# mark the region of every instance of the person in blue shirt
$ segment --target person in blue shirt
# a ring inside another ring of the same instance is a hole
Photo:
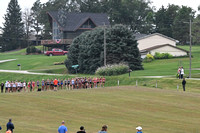
[[[62,125],[58,128],[58,133],[67,133],[68,131],[67,127],[64,125],[65,123],[66,122],[62,121]]]
[[[143,127],[140,126],[136,127],[137,133],[142,133],[142,128]]]

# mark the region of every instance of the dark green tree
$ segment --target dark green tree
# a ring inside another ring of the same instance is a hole
[[[5,39],[3,47],[4,46],[3,50],[6,51],[15,49],[19,48],[24,47],[26,46],[23,46],[24,28],[24,24],[23,24],[21,16],[22,16],[21,11],[21,9],[19,5],[17,0],[10,0],[6,13],[4,18],[5,20],[3,31],[3,33],[2,37]]]
[[[42,28],[41,17],[42,4],[41,4],[40,0],[36,0],[31,9],[32,24],[33,25],[31,25],[34,30],[35,34],[36,32],[35,38],[36,36],[36,45],[38,45],[38,41],[41,35]]]
[[[173,37],[178,40],[179,40],[180,44],[185,45],[183,44],[188,44],[189,40],[189,23],[190,19],[193,21],[195,13],[195,11],[191,8],[186,6],[182,6],[178,12],[176,17],[174,21],[172,29],[173,29]]]
[[[198,14],[198,16],[194,19],[194,23],[192,25],[192,36],[193,44],[197,44],[200,45],[200,14]]]
[[[153,29],[153,10],[150,6],[150,2],[145,0],[110,0],[109,3],[109,9],[107,13],[108,13],[110,18],[110,22],[113,24],[122,24],[128,26],[132,31],[136,32],[147,33],[151,33]]]
[[[76,38],[73,42],[69,49],[68,58],[68,60],[66,60],[66,66],[68,69],[70,73],[76,72],[70,67],[73,65],[79,65],[79,72],[82,73],[94,73],[96,69],[104,64],[104,47],[103,43],[104,37],[104,31],[101,27],[91,31],[85,32]],[[138,70],[142,69],[141,61],[141,57],[139,51],[137,47],[137,42],[132,35],[132,33],[127,27],[120,25],[116,25],[111,28],[107,28],[106,31],[106,40],[107,52],[106,50],[107,56],[107,64],[113,64],[122,62],[127,63],[132,70]]]
[[[173,37],[172,32],[173,28],[172,30],[173,23],[177,15],[178,9],[179,11],[179,6],[175,5],[172,4],[172,5],[169,4],[167,8],[163,8],[165,7],[163,5],[155,14],[155,18],[156,32],[163,34],[170,37]]]

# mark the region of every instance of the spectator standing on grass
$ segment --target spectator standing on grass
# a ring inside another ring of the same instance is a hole
[[[180,80],[181,77],[181,73],[180,75],[181,71],[181,67],[179,67],[177,72],[177,76]]]
[[[107,133],[107,130],[108,126],[107,125],[103,125],[101,131],[97,132],[100,133]]]
[[[13,133],[14,125],[12,122],[12,119],[9,119],[9,122],[7,124],[7,131],[10,129],[12,133]]]
[[[184,92],[185,90],[186,81],[184,77],[182,82],[183,90]]]
[[[183,67],[181,67],[181,73],[180,71],[181,75],[181,79],[183,79],[184,71]]]
[[[67,133],[67,130],[68,132],[66,125],[65,127],[65,123],[66,122],[62,121],[62,125],[58,128],[58,133]]]
[[[4,85],[3,81],[1,84],[1,93],[3,93]]]
[[[82,125],[80,128],[80,131],[76,132],[79,133],[86,133],[84,127]]]
[[[140,126],[136,127],[137,133],[142,133],[142,128],[143,127]]]

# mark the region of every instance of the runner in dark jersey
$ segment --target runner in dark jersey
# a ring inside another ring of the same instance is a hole
[[[45,87],[45,83],[44,79],[41,81],[42,88],[43,92]]]
[[[50,84],[50,89],[53,90],[54,85],[53,80],[54,79],[51,79]]]
[[[67,89],[67,82],[66,77],[64,81],[65,89]]]
[[[62,90],[63,86],[63,82],[62,78],[60,82],[61,84],[60,85]]]
[[[51,80],[47,79],[46,84],[47,88],[46,86],[47,90],[49,90],[50,85],[50,81]]]
[[[58,90],[60,86],[60,79],[58,79],[58,85],[57,83],[58,88],[57,86]]]
[[[39,82],[38,79],[36,85],[37,83],[37,91],[39,88]]]
[[[68,77],[67,84],[68,84],[68,88],[70,91],[70,87],[71,81]]]

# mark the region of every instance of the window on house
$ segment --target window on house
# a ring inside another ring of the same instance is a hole
[[[86,21],[80,28],[95,28],[95,25],[90,19]]]

